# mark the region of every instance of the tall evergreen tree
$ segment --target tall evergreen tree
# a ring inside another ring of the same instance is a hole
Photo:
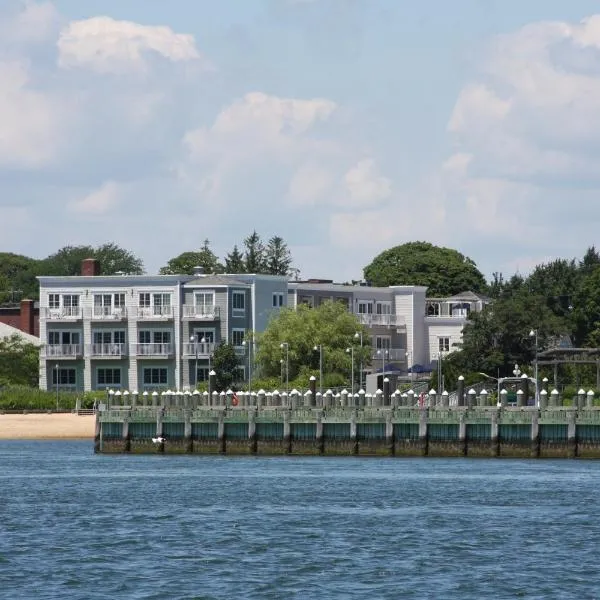
[[[255,230],[251,235],[244,239],[244,244],[245,250],[244,254],[245,270],[248,273],[265,273],[265,248],[259,235]]]
[[[245,273],[245,264],[243,255],[236,244],[233,249],[230,253],[226,255],[225,260],[225,269],[227,273]]]
[[[274,275],[286,275],[290,274],[292,259],[290,251],[283,238],[274,235],[269,241],[265,253],[266,268],[268,273]]]

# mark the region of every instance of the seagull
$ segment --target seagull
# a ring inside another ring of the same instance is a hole
[[[152,442],[156,444],[164,443],[167,440],[163,437],[160,436],[156,438],[152,438]]]

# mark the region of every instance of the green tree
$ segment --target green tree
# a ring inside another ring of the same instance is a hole
[[[486,292],[487,288],[485,279],[472,260],[453,249],[438,247],[426,242],[411,242],[387,250],[375,257],[371,263],[364,268],[364,276],[372,285],[385,287],[393,285],[415,285],[428,286],[428,296],[447,297],[468,290],[478,293]]]
[[[37,299],[39,294],[39,286],[36,277],[40,273],[40,261],[26,256],[12,253],[0,253],[0,302],[14,301],[20,298],[32,298]]]
[[[216,347],[213,356],[213,360],[212,367],[216,374],[216,383],[217,391],[227,391],[239,377],[238,367],[240,366],[240,360],[236,354],[234,345],[222,343]]]
[[[264,273],[266,268],[265,257],[265,249],[260,237],[256,231],[253,231],[253,233],[244,239],[244,254],[245,272],[255,274]]]
[[[38,385],[39,377],[39,348],[34,344],[27,342],[17,334],[0,339],[0,385],[24,385],[34,387]]]
[[[226,255],[225,260],[225,271],[228,273],[245,273],[245,266],[244,257],[236,244],[233,249],[230,253]]]
[[[285,241],[279,236],[273,236],[269,241],[265,253],[265,260],[267,273],[274,275],[289,275],[291,270],[292,260],[291,253]]]
[[[113,275],[119,272],[136,275],[143,274],[144,269],[142,260],[129,251],[113,243],[106,243],[95,248],[89,245],[71,246],[65,246],[42,261],[40,269],[44,275],[65,276],[75,276],[81,274],[81,262],[87,258],[95,258],[99,261],[101,275]]]
[[[455,359],[465,371],[485,372],[494,375],[499,371],[502,376],[510,375],[515,363],[529,365],[533,362],[535,353],[535,339],[529,335],[531,330],[538,330],[538,350],[542,350],[564,334],[568,326],[563,319],[554,314],[547,305],[545,297],[533,295],[525,289],[513,295],[498,299],[479,313],[471,313],[464,329],[460,355]]]
[[[290,380],[308,371],[318,376],[319,355],[314,346],[322,345],[324,373],[342,373],[348,379],[351,371],[351,354],[345,351],[354,345],[355,366],[356,374],[361,360],[366,367],[370,362],[370,348],[365,344],[362,350],[356,345],[355,332],[363,331],[364,342],[368,341],[369,337],[354,314],[350,313],[342,303],[327,301],[315,309],[302,304],[295,309],[282,309],[272,319],[263,333],[258,335],[256,358],[262,376],[271,377],[281,375],[281,360],[289,359]],[[286,347],[280,347],[287,342],[287,354]]]
[[[159,274],[182,274],[193,275],[196,267],[202,267],[205,273],[209,274],[214,273],[223,273],[223,267],[220,263],[217,257],[210,248],[210,243],[207,238],[199,251],[191,251],[185,252],[169,260],[166,266],[159,270]]]

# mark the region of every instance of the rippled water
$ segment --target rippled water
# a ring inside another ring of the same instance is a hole
[[[345,598],[600,598],[600,462],[557,461],[318,458],[249,458],[182,456],[94,456],[90,442],[0,442],[0,598],[149,598],[164,599],[193,598]]]

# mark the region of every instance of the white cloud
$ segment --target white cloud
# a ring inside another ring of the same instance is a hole
[[[13,44],[31,44],[44,42],[52,38],[55,34],[59,25],[59,13],[51,2],[35,2],[28,0],[23,0],[17,3],[13,3],[16,8],[15,12],[0,20],[0,45]]]
[[[110,181],[104,183],[101,187],[91,192],[82,198],[75,200],[70,203],[70,208],[76,212],[84,216],[96,216],[105,215],[113,211],[118,205],[121,199],[121,191],[117,183]]]
[[[312,206],[317,204],[331,192],[334,182],[333,174],[328,170],[317,164],[313,163],[307,163],[300,166],[293,175],[290,181],[287,196],[287,202],[292,206]]]
[[[100,73],[126,73],[134,71],[144,72],[148,67],[148,59],[151,54],[159,55],[172,62],[182,62],[202,59],[192,35],[176,33],[167,26],[147,26],[128,21],[121,21],[104,16],[71,22],[62,30],[58,41],[59,57],[59,65],[64,68],[89,68]]]
[[[344,186],[347,193],[345,200],[345,204],[347,208],[353,208],[368,207],[379,204],[383,200],[387,199],[391,193],[391,181],[378,172],[374,159],[370,158],[361,159],[361,160],[350,169],[346,173],[344,177]]]
[[[12,61],[8,62],[0,62],[0,167],[25,168],[38,168],[53,163],[56,159],[61,147],[60,135],[62,110],[57,99],[53,99],[52,95],[38,91],[31,85],[31,76],[29,67],[25,62]]]

